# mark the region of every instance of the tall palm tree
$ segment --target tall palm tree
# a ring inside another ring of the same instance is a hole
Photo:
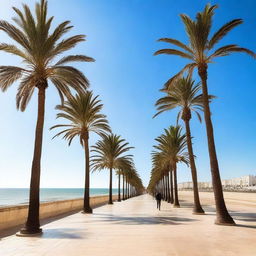
[[[25,65],[21,67],[13,66],[0,66],[0,87],[5,92],[15,81],[20,80],[16,100],[18,109],[24,111],[33,94],[35,88],[38,93],[38,107],[37,122],[35,134],[34,154],[32,163],[29,204],[28,217],[25,226],[21,231],[22,235],[29,234],[41,233],[39,218],[39,195],[42,145],[45,110],[45,93],[50,81],[56,88],[63,102],[65,96],[70,96],[70,90],[71,88],[79,92],[84,92],[89,83],[86,77],[78,70],[66,63],[77,61],[95,61],[91,58],[83,55],[70,55],[62,58],[55,63],[55,58],[74,47],[79,43],[86,40],[84,35],[76,35],[62,40],[63,35],[72,29],[69,20],[59,24],[54,30],[51,25],[54,17],[47,18],[47,1],[41,0],[41,2],[36,4],[35,17],[32,15],[31,11],[27,5],[23,5],[24,11],[13,8],[17,16],[13,19],[18,26],[13,25],[6,21],[0,20],[0,29],[15,41],[16,45],[4,43],[0,43],[0,50],[13,54],[21,58]]]
[[[165,161],[170,165],[174,175],[174,207],[179,207],[178,193],[177,180],[177,163],[182,162],[188,164],[188,158],[187,153],[185,150],[187,147],[186,135],[182,134],[182,130],[180,126],[171,126],[167,129],[165,129],[163,134],[155,139],[155,140],[159,143],[153,147],[158,150],[158,152]]]
[[[98,141],[96,145],[92,146],[93,150],[91,151],[95,153],[92,157],[92,162],[93,170],[109,169],[110,173],[109,182],[109,204],[113,204],[112,195],[112,177],[113,169],[117,170],[126,166],[130,166],[132,163],[132,158],[131,160],[132,155],[123,155],[134,147],[129,147],[127,142],[119,136],[112,134],[102,135],[102,140]]]
[[[90,175],[89,134],[92,132],[101,135],[110,132],[110,128],[106,119],[105,115],[101,114],[101,112],[103,105],[96,95],[94,98],[92,91],[87,91],[87,92],[73,96],[69,97],[67,101],[65,101],[63,105],[59,105],[55,108],[60,111],[57,115],[57,118],[62,118],[67,120],[71,123],[67,124],[61,124],[53,126],[51,129],[57,128],[61,128],[65,129],[61,131],[54,136],[55,137],[62,135],[64,139],[68,140],[68,145],[70,145],[72,141],[75,137],[79,137],[81,145],[83,146],[85,154],[85,179],[84,202],[83,209],[84,213],[93,213],[89,203],[90,191]]]
[[[235,19],[225,24],[210,37],[214,12],[218,5],[213,5],[207,4],[202,12],[198,12],[195,20],[193,20],[188,16],[184,14],[180,15],[188,37],[189,44],[183,43],[178,40],[170,38],[162,38],[158,41],[167,42],[180,48],[178,49],[163,49],[156,52],[155,55],[162,54],[167,54],[179,56],[188,59],[190,62],[179,72],[165,83],[165,88],[171,87],[175,80],[179,77],[187,70],[191,75],[195,68],[197,68],[199,77],[201,78],[203,95],[204,115],[205,119],[208,143],[211,171],[216,207],[216,211],[217,217],[215,223],[222,225],[235,225],[234,221],[228,212],[224,200],[216,150],[214,136],[213,127],[211,119],[211,115],[208,98],[207,75],[208,64],[213,62],[215,58],[229,55],[235,52],[243,52],[255,57],[256,57],[255,53],[248,49],[239,46],[235,44],[231,44],[223,46],[215,50],[216,46],[222,38],[226,36],[233,28],[243,23],[243,19]]]
[[[204,212],[201,206],[199,196],[197,180],[197,173],[194,156],[192,144],[191,134],[190,127],[191,113],[194,112],[196,113],[201,123],[201,119],[199,111],[203,111],[203,95],[197,93],[201,90],[201,86],[198,82],[196,85],[194,80],[189,76],[177,79],[175,84],[171,87],[165,90],[166,96],[159,99],[156,103],[157,108],[158,112],[154,117],[158,115],[163,112],[176,108],[180,108],[177,119],[181,119],[180,118],[184,121],[186,130],[187,146],[189,155],[191,172],[192,176],[194,197],[194,203],[193,214],[203,214]]]

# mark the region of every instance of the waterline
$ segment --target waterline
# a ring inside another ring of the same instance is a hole
[[[84,189],[82,188],[41,188],[40,193],[40,201],[43,202],[56,201],[61,200],[81,198],[83,197]],[[27,204],[29,199],[29,189],[27,188],[0,188],[0,207],[7,206],[25,204]],[[90,196],[101,195],[106,195],[110,192],[108,188],[91,188],[90,191]],[[113,189],[113,194],[117,194],[118,190],[119,189]]]

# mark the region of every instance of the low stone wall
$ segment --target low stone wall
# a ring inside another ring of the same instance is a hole
[[[49,202],[41,203],[40,208],[40,219],[43,219],[56,216],[70,212],[82,210],[83,206],[83,199],[74,199],[70,200],[65,200]],[[0,230],[1,230],[17,226],[25,223],[27,217],[28,209],[28,205],[17,205],[19,206],[4,207],[0,209]],[[104,196],[95,196],[90,198],[90,202],[92,209],[98,206],[108,202],[108,195]],[[117,195],[113,195],[113,200],[117,200]]]

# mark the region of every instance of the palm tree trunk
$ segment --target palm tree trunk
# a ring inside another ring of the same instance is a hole
[[[163,183],[164,197],[165,202],[166,200],[166,191],[165,180],[165,176],[163,176]]]
[[[165,199],[165,190],[164,177],[162,179],[162,186],[163,196],[164,201]]]
[[[173,204],[174,202],[173,187],[173,172],[171,169],[170,174],[170,188],[171,192],[170,199],[170,203]]]
[[[175,162],[173,171],[174,173],[174,195],[175,193],[174,200],[174,204],[173,206],[177,208],[181,207],[180,206],[178,196],[178,192],[177,177],[177,167]]]
[[[43,232],[40,226],[39,216],[40,196],[40,183],[41,161],[42,148],[43,134],[44,121],[45,109],[45,92],[46,86],[39,86],[38,89],[38,112],[36,129],[35,134],[34,154],[33,157],[31,173],[30,187],[29,204],[28,215],[25,227],[21,229],[20,234],[34,234]]]
[[[112,168],[110,168],[110,173],[109,188],[109,200],[108,204],[113,204],[112,197]]]
[[[127,176],[126,179],[126,184],[125,195],[125,199],[128,199],[128,185]]]
[[[118,177],[118,202],[122,201],[121,200],[120,189],[120,182],[121,176],[120,178],[121,175],[119,170]]]
[[[170,189],[169,176],[169,171],[167,174],[167,202],[170,203]]]
[[[123,173],[123,191],[122,200],[125,200],[125,176]]]
[[[166,200],[168,203],[168,184],[167,175],[165,175],[165,188]]]
[[[190,127],[189,120],[186,119],[184,120],[186,129],[187,145],[189,155],[191,172],[192,176],[193,186],[194,202],[193,213],[196,214],[204,214],[204,211],[201,206],[199,196],[197,178],[197,172],[194,157],[192,144],[191,137]]]
[[[84,197],[84,201],[83,212],[86,213],[92,213],[92,210],[90,206],[90,171],[89,154],[89,135],[87,131],[85,138],[84,139],[85,163],[85,182]]]
[[[207,64],[198,67],[198,73],[201,79],[202,85],[203,96],[204,112],[206,127],[208,144],[208,148],[210,161],[212,180],[214,194],[216,207],[216,219],[215,223],[222,225],[235,225],[234,221],[227,210],[224,199],[221,180],[220,175],[217,157],[215,145],[214,135],[209,104],[209,98],[207,84]]]
[[[165,192],[164,185],[163,176],[161,180],[161,185],[163,198],[165,201]]]

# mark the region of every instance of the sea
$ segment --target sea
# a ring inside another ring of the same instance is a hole
[[[83,198],[84,190],[85,189],[79,188],[41,188],[40,191],[40,201],[43,202],[56,201],[61,200],[72,199]],[[12,206],[17,205],[27,204],[29,200],[29,189],[27,188],[0,188],[0,207]],[[90,196],[103,195],[108,195],[110,189],[106,188],[91,188],[90,191]],[[112,193],[114,194],[118,194],[118,189],[112,189]]]

